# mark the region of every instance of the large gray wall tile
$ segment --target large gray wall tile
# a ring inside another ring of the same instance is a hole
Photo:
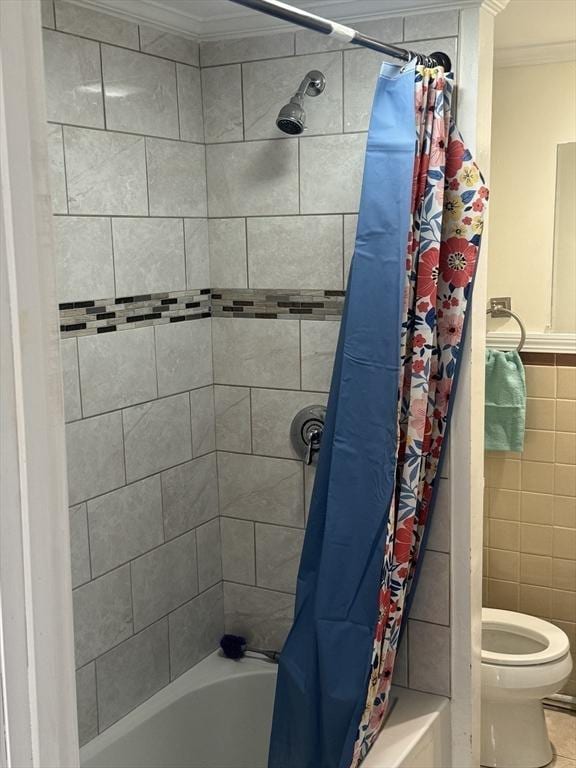
[[[198,66],[199,62],[199,44],[195,40],[177,35],[155,27],[140,24],[140,39],[142,51],[186,64]]]
[[[308,137],[300,140],[301,212],[305,214],[316,213],[352,213],[358,211],[363,170],[366,139],[366,134],[349,134],[347,135]]]
[[[176,291],[185,290],[186,283],[183,222],[178,219],[146,218],[115,218],[112,222],[113,229],[116,296],[129,296],[166,291]]]
[[[318,98],[309,99],[306,105],[306,126],[308,135],[340,132],[342,128],[342,57],[340,53],[324,53],[313,55],[255,62],[243,65],[243,83],[244,119],[246,139],[258,139],[287,137],[276,126],[276,118],[281,107],[287,103],[298,87],[305,74],[311,70],[320,70],[326,77],[325,89]]]
[[[198,592],[198,578],[196,548],[196,532],[192,530],[131,562],[134,612],[134,630],[138,631],[181,605],[195,596]]]
[[[344,287],[346,287],[352,259],[354,253],[358,216],[357,214],[349,214],[344,216]]]
[[[227,288],[238,288],[247,287],[246,223],[244,218],[226,218],[218,219],[210,218],[209,223],[210,268],[212,287]]]
[[[179,130],[175,64],[152,56],[111,46],[102,45],[102,66],[106,112],[106,125],[109,130],[126,131],[170,138],[179,138]]]
[[[222,585],[218,584],[184,605],[169,615],[170,639],[171,676],[173,680],[218,648],[220,638],[224,632],[224,606]]]
[[[415,689],[440,695],[450,696],[450,627],[410,620],[408,628],[408,671],[409,687]]]
[[[298,321],[216,318],[212,319],[214,358],[214,383],[225,384],[264,386],[292,389],[300,388],[300,373],[298,361],[299,347],[299,328]]]
[[[293,139],[279,142],[274,140],[240,143],[211,145],[206,147],[208,188],[209,198],[208,203],[210,216],[219,217],[282,214],[298,214],[298,140]]]
[[[115,489],[125,483],[123,449],[122,420],[120,411],[107,414],[71,423],[66,426],[67,457],[67,469],[69,492],[69,503],[73,504]]]
[[[214,395],[213,386],[193,390],[190,395],[193,456],[197,457],[216,450],[214,399]]]
[[[199,145],[159,139],[146,139],[150,207],[150,216],[161,216],[203,217],[207,215],[206,198],[206,177],[204,147]]]
[[[56,214],[66,214],[68,209],[64,163],[64,155],[62,126],[58,125],[47,125],[47,141],[50,187],[52,207],[52,212]]]
[[[196,219],[184,219],[185,237],[186,275],[187,288],[210,288],[210,262],[208,228],[208,221],[205,217]]]
[[[114,297],[114,267],[112,249],[111,221],[107,218],[66,216],[53,218],[53,234],[56,265],[58,298],[59,302],[72,302],[93,299]]]
[[[86,336],[78,338],[82,400],[84,416],[89,416],[151,400],[157,396],[157,391],[154,346],[154,331],[152,327],[145,327],[122,332]]]
[[[72,586],[76,587],[90,580],[91,576],[87,521],[86,504],[83,504],[69,508],[70,536]]]
[[[341,216],[298,216],[276,217],[252,218],[247,220],[248,263],[249,285],[253,288],[263,288],[310,289],[314,288],[341,289],[343,284],[342,269],[342,237],[343,229]]]
[[[449,555],[432,551],[428,551],[423,554],[420,576],[418,580],[410,614],[411,618],[438,624],[450,625],[450,568]]]
[[[326,405],[327,397],[325,393],[321,393],[259,389],[252,389],[252,436],[254,453],[277,457],[294,458],[300,458],[294,449],[290,437],[290,429],[292,421],[298,412],[305,407],[312,405]]]
[[[132,22],[62,0],[56,0],[55,4],[56,18],[56,28],[62,31],[118,45],[129,48],[138,49],[139,45],[138,25]]]
[[[424,13],[407,15],[404,20],[404,39],[409,41],[414,40],[423,40],[451,35],[458,36],[459,14],[458,10],[450,10],[448,11],[436,11],[432,13]]]
[[[344,130],[347,132],[364,131],[368,130],[373,99],[383,58],[381,54],[367,49],[356,49],[344,52]]]
[[[430,528],[426,544],[427,549],[446,553],[450,552],[451,525],[450,514],[450,484],[444,480],[436,479],[439,485],[434,507],[429,524]]]
[[[219,520],[221,524],[222,568],[224,580],[254,585],[256,577],[255,566],[255,541],[254,522],[223,517]]]
[[[76,666],[80,667],[100,655],[131,635],[133,630],[132,617],[132,601],[130,587],[130,567],[126,565],[101,577],[75,589],[73,593],[75,649]]]
[[[220,527],[220,522],[217,518],[207,523],[202,525],[196,530],[198,557],[198,583],[200,591],[204,591],[222,580],[222,561]]]
[[[303,507],[303,474],[301,462],[288,460],[238,454],[218,452],[218,466],[220,509],[222,515],[263,522],[267,522],[302,527],[304,522]]]
[[[100,730],[104,729],[150,697],[169,682],[169,661],[168,628],[167,619],[158,622],[131,638],[97,660],[96,665]]]
[[[54,7],[53,0],[41,0],[41,16],[42,26],[46,28],[54,28],[55,24]]]
[[[212,384],[212,348],[210,318],[185,322],[164,324],[155,327],[159,394],[163,396]]]
[[[60,344],[62,365],[64,395],[65,417],[66,421],[73,421],[81,418],[81,407],[77,345],[77,339],[72,338],[70,339],[63,339]]]
[[[48,120],[64,123],[100,128],[104,128],[104,118],[99,47],[98,43],[51,31],[45,30],[43,34],[47,113]]]
[[[214,389],[215,397],[216,445],[218,450],[224,450],[247,453],[252,451],[251,435],[251,420],[250,389],[246,388],[217,385]]]
[[[304,531],[275,525],[264,525],[256,522],[255,530],[256,552],[256,582],[258,586],[290,593],[295,593],[297,576],[304,536]]]
[[[87,503],[90,541],[90,551],[93,576],[97,576],[159,545],[164,542],[160,475],[156,475],[92,500]]]
[[[66,172],[70,213],[75,214],[109,215],[148,215],[146,184],[146,170],[143,137],[77,128],[64,127],[64,136],[66,159]]]
[[[217,41],[205,41],[201,43],[200,52],[201,63],[202,67],[260,59],[265,59],[292,55],[294,51],[294,34],[292,32]]]
[[[331,381],[334,358],[337,344],[340,324],[335,321],[306,321],[301,323],[302,389],[316,391],[329,391]]]
[[[206,143],[210,143],[243,140],[242,76],[240,65],[231,65],[206,69],[202,70],[202,88],[204,112],[204,126]]]
[[[192,456],[189,397],[186,393],[127,408],[122,413],[125,445],[127,482],[131,482],[180,463],[190,460]]]
[[[168,540],[218,516],[218,493],[215,454],[210,454],[162,472],[162,487],[165,533]]]
[[[95,666],[93,662],[76,671],[76,686],[79,741],[81,747],[95,737],[98,733],[98,719],[96,689]]]
[[[398,647],[394,666],[393,677],[393,685],[398,685],[404,687],[408,687],[408,649],[407,634],[406,632]]]
[[[180,135],[183,140],[195,142],[204,142],[204,127],[200,71],[197,68],[178,63],[177,68],[178,102],[180,125]]]
[[[296,32],[296,54],[306,54],[354,47],[351,43],[342,41],[314,32],[306,30]],[[402,17],[375,19],[365,22],[354,23],[354,28],[374,38],[391,42],[398,42],[402,40],[402,33],[403,21]]]
[[[224,588],[225,622],[226,632],[243,635],[251,646],[264,649],[281,650],[293,620],[294,600],[292,595],[226,582]]]

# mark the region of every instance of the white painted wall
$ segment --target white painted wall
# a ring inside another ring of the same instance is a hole
[[[527,67],[508,67],[495,70],[492,137],[490,224],[490,241],[488,249],[488,296],[512,296],[512,307],[522,318],[528,331],[542,332],[550,326],[552,279],[557,144],[576,140],[576,61]],[[516,331],[515,321],[507,320],[490,320],[488,329]]]

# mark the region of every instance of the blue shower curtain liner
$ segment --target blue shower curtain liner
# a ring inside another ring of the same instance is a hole
[[[414,63],[402,67],[384,62],[377,83],[369,129],[356,241],[334,369],[322,446],[298,578],[294,624],[281,654],[268,768],[349,768],[358,728],[366,700],[366,684],[369,677],[388,513],[395,485],[401,326],[404,296],[406,248],[409,229],[415,146]]]

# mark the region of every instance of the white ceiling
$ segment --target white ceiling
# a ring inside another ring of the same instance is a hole
[[[240,36],[290,28],[294,29],[293,25],[241,6],[227,0],[72,0],[80,4],[95,7],[139,21],[150,22],[167,29],[203,39]],[[342,23],[349,23],[407,13],[419,12],[432,9],[478,5],[479,0],[287,0],[292,5]]]

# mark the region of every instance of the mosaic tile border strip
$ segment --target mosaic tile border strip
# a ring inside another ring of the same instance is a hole
[[[345,295],[345,290],[328,290],[314,289],[298,290],[276,289],[212,289],[212,314],[216,317],[230,317],[272,319],[339,320],[342,314]]]
[[[59,305],[61,338],[65,338],[106,333],[147,326],[214,317],[302,320],[339,320],[343,310],[345,291],[335,290],[235,289],[200,289],[63,303]]]

